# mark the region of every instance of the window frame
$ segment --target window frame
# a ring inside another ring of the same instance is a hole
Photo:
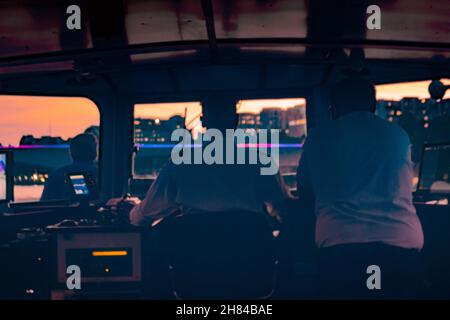
[[[97,182],[99,193],[100,195],[102,191],[102,183],[103,151],[102,153],[104,142],[103,136],[104,126],[103,124],[104,120],[104,113],[100,103],[98,99],[91,95],[83,94],[75,94],[48,92],[35,92],[16,90],[0,90],[0,96],[15,96],[34,97],[38,97],[42,98],[46,97],[53,98],[80,98],[89,100],[95,106],[99,116],[99,130],[98,153],[98,173]],[[17,202],[14,198],[12,203],[39,203],[42,201],[31,201]],[[4,150],[15,150],[10,148],[4,148]],[[14,178],[12,188],[15,188]],[[13,190],[13,194],[15,198],[15,193]],[[13,154],[13,159],[15,158]]]

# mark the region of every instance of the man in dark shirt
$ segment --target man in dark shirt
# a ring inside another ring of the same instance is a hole
[[[66,180],[67,175],[73,173],[86,173],[96,180],[98,175],[98,168],[95,162],[97,155],[97,141],[94,135],[88,134],[80,134],[71,140],[70,145],[70,154],[72,159],[72,163],[63,167],[57,169],[49,175],[49,177],[45,184],[43,192],[41,197],[41,201],[58,200],[64,200],[68,199],[70,193]]]

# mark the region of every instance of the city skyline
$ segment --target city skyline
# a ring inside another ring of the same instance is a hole
[[[50,136],[58,136],[65,140],[78,134],[91,125],[98,125],[100,120],[98,108],[92,101],[86,98],[72,97],[36,97],[1,95],[0,100],[0,129],[0,142],[5,146],[10,145],[17,146],[23,135],[31,135],[35,137]],[[135,118],[154,118],[167,119],[175,115],[186,115],[186,123],[195,119],[201,111],[201,106],[199,102],[189,102],[185,103],[172,103],[140,104],[135,107]],[[377,99],[398,101],[405,97],[429,98],[428,89],[429,81],[420,81],[396,84],[377,85]],[[292,99],[263,99],[242,101],[238,106],[238,113],[259,113],[263,107],[278,107],[283,109],[305,103],[304,98],[294,98]],[[444,84],[450,84],[450,79],[443,79]],[[450,98],[450,91],[444,98]]]

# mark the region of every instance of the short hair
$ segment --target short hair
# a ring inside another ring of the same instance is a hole
[[[376,107],[376,93],[374,84],[369,80],[355,76],[344,79],[336,84],[331,91],[331,103],[337,114],[341,115],[359,111],[374,112]]]
[[[80,134],[70,140],[70,152],[71,156],[74,161],[94,161],[97,157],[97,142],[95,137],[91,134]]]
[[[91,134],[95,136],[98,142],[99,138],[99,127],[95,125],[93,125],[89,127],[84,131],[84,133],[89,134]]]
[[[231,129],[235,129],[237,125],[237,121],[238,117],[236,111],[236,100],[229,98],[225,98],[217,104],[213,102],[204,101],[202,105],[202,124],[209,129],[215,128],[220,130]]]

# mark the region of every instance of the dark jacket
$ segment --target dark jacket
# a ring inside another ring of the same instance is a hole
[[[97,182],[98,176],[98,166],[93,162],[80,161],[76,161],[71,164],[57,169],[50,174],[44,186],[44,189],[41,197],[41,201],[58,200],[68,200],[70,193],[70,188],[66,181],[67,175],[73,173],[86,173],[93,177]]]

